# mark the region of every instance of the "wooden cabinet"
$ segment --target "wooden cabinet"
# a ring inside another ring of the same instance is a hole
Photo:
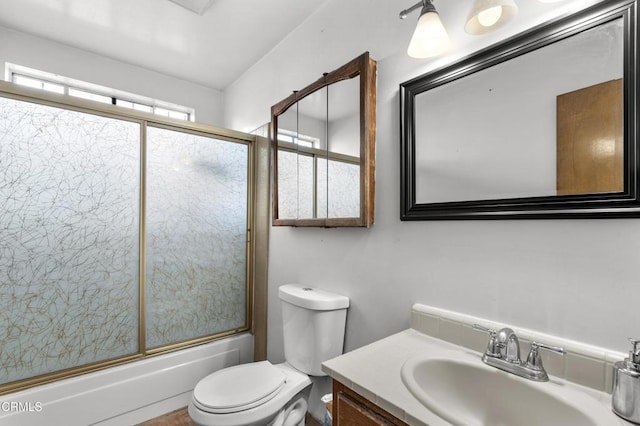
[[[333,383],[333,426],[409,426],[405,423],[360,395],[342,384],[334,380]]]

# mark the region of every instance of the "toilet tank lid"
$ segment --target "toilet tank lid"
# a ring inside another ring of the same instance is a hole
[[[298,284],[287,284],[279,287],[279,298],[291,304],[304,308],[314,310],[330,310],[345,309],[349,307],[349,298],[345,296],[322,290]]]

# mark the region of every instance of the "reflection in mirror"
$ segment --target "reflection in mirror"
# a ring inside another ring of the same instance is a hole
[[[617,78],[563,94],[557,97],[556,179],[557,195],[608,193],[622,192],[624,188],[623,105],[623,78]],[[622,73],[622,64],[620,64],[620,76]]]
[[[339,81],[328,87],[328,137],[327,154],[328,159],[323,167],[319,167],[326,175],[326,196],[319,194],[318,201],[321,206],[326,205],[327,216],[332,218],[347,217],[358,217],[360,213],[360,142],[359,98],[360,78],[357,76],[350,79]]]
[[[375,114],[375,62],[365,53],[302,90],[298,91],[272,108],[275,159],[274,164],[274,225],[307,226],[368,226],[373,223],[373,197]]]
[[[634,214],[640,206],[638,195],[636,117],[635,95],[637,60],[633,38],[636,2],[613,0],[537,28],[463,60],[459,63],[401,84],[402,142],[402,219],[587,217],[592,216],[617,217]]]
[[[280,117],[282,124],[278,137],[282,142],[283,148],[277,151],[278,175],[279,186],[278,187],[278,198],[280,201],[280,208],[279,213],[281,218],[293,219],[297,218],[300,214],[299,210],[300,200],[299,188],[301,185],[298,178],[299,172],[299,168],[305,164],[299,164],[297,152],[297,146],[294,144],[298,136],[295,130],[297,127],[297,104],[294,104],[283,113]],[[290,149],[284,149],[285,144],[290,145]]]
[[[579,181],[578,176],[567,178],[562,194],[572,194],[622,191],[622,125],[623,27],[622,19],[618,19],[473,74],[419,94],[415,98],[416,118],[416,201],[420,203],[555,196],[561,177],[592,166],[595,175],[600,164],[614,158],[617,169],[612,171],[609,166],[603,174],[614,173],[620,185],[600,190],[596,179],[589,179],[590,183],[569,186],[568,181]],[[611,81],[613,85],[599,84]]]
[[[317,159],[326,157],[326,131],[327,127],[326,116],[327,107],[326,98],[326,88],[307,96],[292,105],[279,116],[278,138],[279,142],[278,159],[278,179],[279,209],[280,217],[292,219],[305,218],[326,217],[326,211],[320,211],[316,200],[319,188],[327,185],[317,178]]]
[[[303,210],[299,210],[299,218],[327,218],[327,207],[320,205],[319,201],[322,194],[326,194],[327,179],[322,177],[322,162],[326,163],[327,151],[327,133],[328,124],[327,117],[328,105],[327,101],[328,87],[323,88],[304,97],[297,102],[298,110],[298,125],[297,132],[299,137],[297,146],[298,158],[307,157],[305,161],[310,162],[311,166],[299,171],[298,179],[302,182],[310,182],[311,186],[306,194],[305,203],[309,205]],[[303,146],[300,142],[300,136],[311,142]]]

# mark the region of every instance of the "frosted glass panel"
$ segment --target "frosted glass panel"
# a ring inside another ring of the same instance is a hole
[[[308,155],[299,154],[296,152],[278,149],[278,217],[282,219],[287,219],[310,218],[314,217],[314,180],[313,157]]]
[[[14,100],[0,98],[0,203],[0,287],[0,382],[5,383],[93,362],[115,358],[138,352],[139,284],[139,200],[140,124]]]
[[[146,345],[151,348],[246,326],[247,211],[248,149],[246,145],[157,128],[149,127],[147,134],[147,246],[145,303],[146,307]]]
[[[328,218],[351,217],[360,217],[360,165],[356,164],[339,161],[330,160],[328,163],[328,178],[327,175],[327,163],[326,159],[318,158],[318,181],[328,183],[325,185],[318,185],[318,211],[328,211]],[[327,194],[327,184],[329,191],[329,197]]]

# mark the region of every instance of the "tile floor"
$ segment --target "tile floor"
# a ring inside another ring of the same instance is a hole
[[[187,408],[185,407],[141,423],[136,426],[193,426],[194,424],[189,417],[187,412]],[[322,425],[308,414],[306,422],[307,426],[320,426]]]
[[[184,407],[153,419],[143,422],[137,426],[193,426],[194,424],[188,415],[186,406]]]

